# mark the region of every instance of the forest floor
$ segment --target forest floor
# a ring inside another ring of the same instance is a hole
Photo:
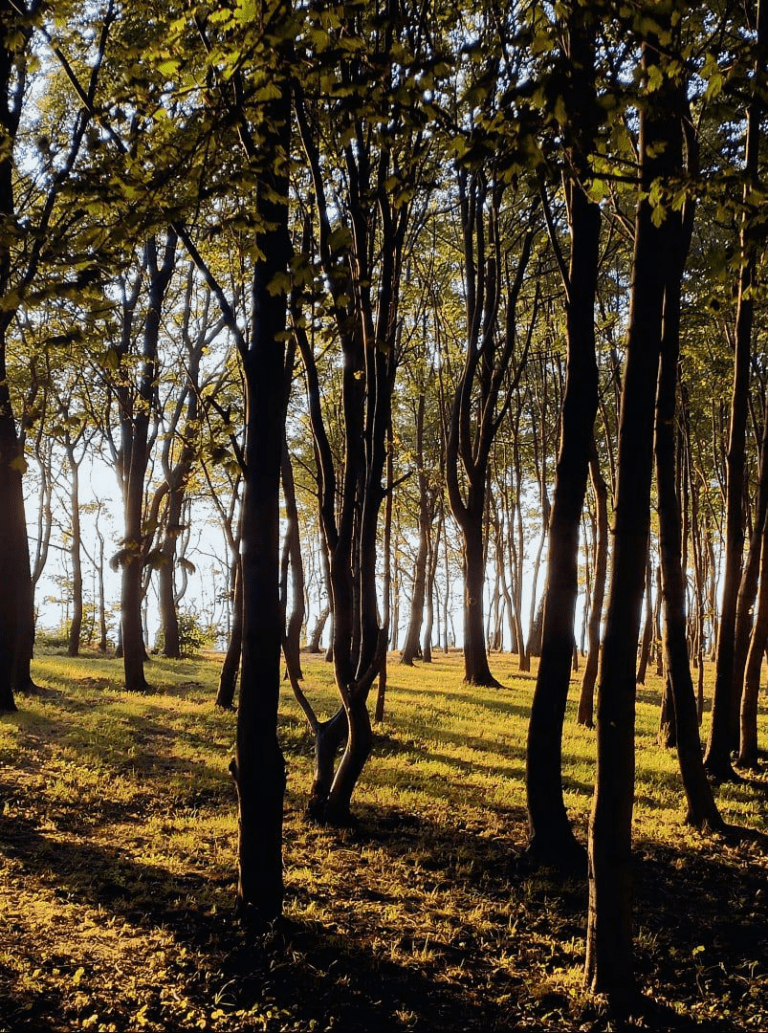
[[[617,1028],[603,1006],[583,992],[587,894],[585,881],[559,882],[554,872],[532,870],[525,860],[524,747],[533,677],[517,673],[515,657],[493,656],[492,665],[504,688],[476,689],[462,685],[458,654],[410,669],[390,658],[386,718],[355,798],[358,828],[340,831],[307,823],[302,813],[311,771],[311,742],[298,710],[285,690],[281,732],[288,765],[285,835],[286,919],[269,937],[254,941],[233,919],[236,831],[234,790],[227,772],[236,716],[212,706],[218,667],[213,658],[172,662],[155,658],[147,669],[156,691],[138,697],[121,691],[119,661],[42,655],[33,670],[44,692],[19,700],[20,713],[0,717],[0,1033],[91,1029],[99,1031],[420,1031],[607,1030]],[[768,858],[751,838],[725,840],[686,829],[675,753],[656,746],[660,679],[639,688],[635,828],[636,960],[642,998],[631,1028],[768,1030]],[[594,733],[576,725],[571,700],[564,739],[566,800],[580,838],[585,841],[594,769]],[[768,770],[764,767],[741,784],[722,786],[717,795],[726,820],[750,830],[768,832]],[[305,661],[306,691],[329,712],[334,702],[329,665],[309,656]]]

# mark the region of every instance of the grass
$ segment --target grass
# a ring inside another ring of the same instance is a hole
[[[521,857],[525,845],[524,746],[533,679],[517,673],[512,657],[492,658],[502,690],[471,689],[461,683],[460,657],[440,655],[433,664],[404,668],[390,658],[387,718],[355,798],[359,829],[341,832],[305,823],[302,812],[311,772],[311,744],[300,713],[286,691],[282,708],[282,739],[288,765],[285,836],[286,921],[270,940],[255,943],[233,920],[236,832],[234,792],[226,769],[234,738],[234,715],[213,707],[218,666],[211,660],[153,661],[148,672],[157,691],[140,697],[122,692],[117,661],[41,656],[33,670],[45,693],[20,700],[21,712],[0,718],[0,1033],[33,1030],[398,1031],[607,1030],[614,1027],[605,1010],[582,990],[587,887],[530,869]],[[767,1029],[768,1025],[768,863],[755,842],[730,843],[686,829],[675,754],[655,746],[660,682],[652,679],[638,694],[635,847],[638,975],[652,1009],[629,1025],[663,1028]],[[594,770],[594,734],[575,724],[573,699],[564,737],[566,799],[579,836],[585,839]],[[768,780],[764,768],[747,783],[721,788],[718,799],[728,822],[768,832]],[[331,712],[331,672],[321,659],[305,658],[309,695]]]

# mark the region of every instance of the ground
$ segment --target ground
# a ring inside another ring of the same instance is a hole
[[[587,885],[532,869],[525,859],[524,742],[533,680],[508,656],[492,658],[502,689],[463,687],[460,659],[454,654],[411,669],[390,658],[386,717],[355,798],[358,827],[339,831],[305,822],[303,811],[311,769],[311,739],[286,687],[282,705],[282,739],[289,770],[285,833],[286,919],[266,937],[241,929],[234,918],[236,803],[226,767],[233,747],[235,715],[213,707],[217,665],[211,658],[147,665],[154,692],[138,696],[121,692],[119,661],[40,656],[34,671],[44,693],[19,700],[20,713],[0,717],[0,1032],[94,1030],[418,1031],[609,1030],[617,1023],[583,988]],[[642,996],[628,1025],[634,1028],[768,1029],[768,861],[759,840],[714,838],[686,828],[675,754],[655,745],[660,682],[639,689],[635,858],[637,974]],[[576,725],[570,707],[564,743],[566,799],[579,837],[585,841],[593,774],[594,734]],[[718,798],[727,821],[759,833],[768,830],[768,778],[764,769],[742,784],[722,787]],[[305,658],[306,688],[312,699],[332,707],[331,671],[320,658]]]

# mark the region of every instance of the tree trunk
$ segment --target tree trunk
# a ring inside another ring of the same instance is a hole
[[[70,556],[72,564],[72,591],[73,613],[68,636],[68,656],[75,657],[79,654],[83,615],[83,578],[82,574],[79,487],[79,472],[73,448],[70,444],[67,448],[71,476],[70,489],[70,502],[72,510]]]
[[[569,181],[565,184],[572,249],[568,273],[563,270],[567,297],[567,369],[560,424],[560,443],[553,502],[550,515],[547,578],[544,595],[540,659],[529,724],[526,757],[526,782],[530,854],[546,863],[585,869],[585,849],[575,840],[564,804],[562,785],[562,733],[569,688],[572,656],[576,656],[574,630],[578,585],[579,536],[598,401],[598,376],[595,352],[594,310],[596,297],[600,222],[600,207],[588,199],[581,184]],[[578,143],[574,160],[582,175],[588,175],[587,155],[594,141],[594,44],[585,32],[582,8],[575,8],[568,21],[569,74]]]
[[[163,637],[163,655],[178,660],[181,656],[181,646],[174,580],[174,574],[176,563],[176,539],[177,529],[180,525],[184,496],[183,487],[174,485],[170,490],[167,503],[166,526],[163,542],[161,548],[163,560],[158,570],[158,591],[160,618]]]
[[[586,980],[593,993],[606,993],[614,1006],[624,1008],[633,998],[631,835],[635,768],[634,745],[636,662],[649,536],[655,397],[661,342],[663,297],[667,278],[669,220],[655,227],[648,199],[638,200],[626,363],[620,419],[613,563],[599,678],[597,714],[597,771],[589,834],[589,900],[586,957]],[[651,95],[640,113],[640,146],[642,189],[646,192],[655,178],[679,171],[672,146],[679,114],[670,102],[671,83],[661,68],[663,86]],[[651,38],[643,42],[643,67],[646,72],[662,60]]]
[[[226,654],[221,669],[215,705],[227,709],[233,707],[242,654],[243,626],[243,584],[241,560],[238,554],[234,562],[233,613],[232,625]]]
[[[768,514],[763,509],[760,526],[755,529],[759,534],[760,551],[759,588],[755,613],[744,671],[744,682],[740,710],[740,737],[738,763],[743,767],[756,767],[758,758],[758,733],[757,724],[759,687],[763,656],[768,640]],[[768,397],[764,409],[760,461],[760,480],[759,491],[762,495],[768,486]]]
[[[680,503],[676,488],[675,435],[676,391],[678,374],[681,285],[692,229],[693,212],[689,204],[684,220],[678,213],[668,213],[670,254],[663,313],[663,334],[656,405],[655,455],[659,516],[659,537],[664,619],[663,642],[667,680],[666,700],[671,697],[672,708],[667,721],[669,745],[677,745],[679,763],[688,806],[687,822],[696,826],[720,830],[724,825],[719,813],[703,766],[696,701],[691,676],[686,634],[686,604],[682,554]],[[682,138],[676,148],[682,153]]]
[[[596,557],[588,629],[588,654],[581,685],[577,721],[589,728],[594,727],[594,689],[598,672],[603,608],[607,574],[608,546],[607,486],[600,470],[599,459],[594,439],[590,459],[590,469],[597,513],[597,532]]]
[[[314,628],[309,638],[307,649],[308,653],[316,654],[321,652],[321,642],[322,634],[330,613],[330,608],[327,604],[318,615]]]
[[[647,555],[645,585],[645,618],[636,677],[637,684],[645,684],[647,669],[651,654],[651,648],[654,638],[654,609],[652,599],[652,591],[653,571],[649,549]]]
[[[235,756],[231,766],[238,798],[238,869],[237,908],[242,917],[254,917],[259,924],[271,922],[281,915],[283,900],[282,834],[285,764],[278,737],[278,711],[283,630],[279,592],[280,568],[280,484],[287,396],[285,366],[286,297],[282,290],[274,291],[273,281],[287,272],[291,251],[288,223],[288,182],[285,170],[290,143],[291,99],[288,83],[273,72],[278,97],[266,103],[261,145],[271,158],[257,192],[258,210],[267,228],[258,237],[258,250],[264,257],[253,264],[250,340],[240,343],[246,390],[246,428],[242,538],[243,628],[241,682],[237,722]],[[274,15],[278,24],[289,11],[289,5],[280,1]],[[243,142],[250,159],[255,159],[255,143],[248,137]]]
[[[429,505],[427,484],[424,468],[424,450],[423,446],[424,426],[425,394],[422,390],[419,397],[416,415],[416,460],[418,475],[419,505],[419,541],[414,570],[413,587],[409,625],[399,662],[412,667],[414,658],[419,655],[421,631],[423,621],[427,575],[427,565],[429,549],[429,530],[432,516]]]
[[[757,602],[757,611],[755,615],[746,663],[740,715],[740,745],[738,759],[739,766],[747,768],[756,768],[758,761],[758,730],[757,725],[760,679],[763,657],[768,641],[768,517],[764,519],[762,534],[760,584]]]
[[[304,622],[304,575],[300,544],[298,512],[292,465],[287,442],[285,439],[282,458],[282,479],[286,518],[285,538],[281,563],[280,590],[285,627],[284,638],[284,649],[293,665],[295,675],[299,680],[303,677],[301,666],[301,632]],[[293,603],[289,616],[287,612],[288,590],[288,570],[289,566],[291,571],[291,595]],[[293,358],[289,364],[293,370]]]
[[[763,76],[763,57],[756,60],[752,93],[747,112],[744,200],[739,246],[741,261],[739,272],[734,351],[734,368],[727,464],[726,544],[722,601],[716,663],[716,674],[709,739],[705,756],[705,767],[710,776],[720,781],[732,779],[731,751],[738,746],[738,726],[733,722],[738,710],[734,696],[740,694],[742,682],[734,683],[736,667],[736,615],[744,542],[743,507],[745,444],[756,278],[757,250],[764,238],[764,228],[752,222],[749,212],[749,193],[760,187],[759,160],[762,115],[764,108],[758,86]],[[765,0],[758,0],[756,19],[756,48],[761,54],[768,38],[768,7]]]
[[[481,504],[477,504],[468,512],[462,527],[464,542],[464,677],[466,684],[499,688],[500,684],[490,672],[485,637],[483,593],[485,581],[485,565],[483,535],[483,512]]]

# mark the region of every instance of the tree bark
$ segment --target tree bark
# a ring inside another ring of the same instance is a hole
[[[608,560],[608,537],[607,486],[600,470],[599,459],[594,441],[590,457],[590,470],[597,513],[597,530],[596,559],[593,577],[593,589],[590,604],[588,631],[588,654],[581,685],[577,721],[589,728],[594,727],[594,690],[599,664],[601,633]]]
[[[420,654],[420,638],[424,615],[429,547],[429,534],[432,516],[429,505],[427,480],[424,468],[424,424],[425,394],[423,390],[419,396],[416,411],[416,457],[419,499],[419,541],[414,569],[413,586],[409,624],[400,659],[401,664],[412,666],[414,658]]]
[[[736,613],[744,544],[743,505],[745,446],[754,304],[753,293],[755,282],[757,250],[763,238],[763,228],[755,225],[749,213],[749,193],[759,187],[759,156],[763,105],[758,84],[762,82],[764,62],[761,57],[755,64],[753,90],[747,112],[745,164],[744,203],[739,244],[741,263],[739,271],[734,351],[734,368],[727,464],[726,544],[722,600],[716,662],[716,675],[709,737],[704,761],[707,772],[713,778],[721,781],[735,778],[731,762],[731,751],[736,748],[739,733],[733,719],[738,712],[734,697],[740,693],[742,685],[733,681],[736,665]],[[756,41],[758,52],[764,50],[768,36],[768,7],[765,0],[757,0]]]
[[[600,208],[586,196],[582,182],[565,182],[571,242],[570,268],[562,270],[566,288],[567,368],[560,427],[560,445],[549,527],[549,548],[542,624],[540,659],[529,724],[526,757],[526,781],[530,854],[546,863],[585,868],[584,848],[575,840],[565,808],[562,786],[562,734],[575,643],[574,626],[578,586],[578,556],[580,524],[586,489],[598,397],[598,377],[595,350],[594,311],[596,294],[600,229]],[[568,19],[569,102],[578,121],[570,156],[583,177],[589,174],[587,156],[593,142],[595,125],[594,44],[584,25],[584,9],[576,6]]]
[[[242,654],[243,628],[243,584],[241,560],[238,553],[234,561],[233,610],[232,625],[227,649],[220,673],[215,705],[226,709],[233,708]]]
[[[235,756],[231,766],[238,798],[238,870],[237,907],[240,915],[264,925],[282,914],[283,896],[282,834],[285,764],[278,736],[278,711],[283,633],[279,592],[280,568],[280,484],[286,408],[285,371],[286,293],[272,289],[276,277],[286,275],[290,259],[287,162],[290,144],[291,98],[289,82],[273,69],[273,82],[279,95],[265,105],[261,148],[271,156],[257,192],[258,210],[267,228],[257,237],[261,258],[254,263],[251,291],[251,333],[248,341],[240,345],[246,389],[246,425],[241,557],[243,593],[243,625],[241,683],[237,720]],[[257,159],[257,146],[250,136],[240,135],[247,157]],[[289,13],[290,5],[279,0],[274,16],[278,21]],[[280,46],[275,48],[275,60],[280,56]]]
[[[631,834],[635,771],[634,748],[636,661],[649,535],[655,399],[662,330],[662,309],[667,273],[669,223],[653,224],[651,204],[645,196],[638,200],[626,363],[620,419],[613,561],[600,668],[597,713],[597,771],[589,834],[589,898],[585,977],[592,992],[607,994],[614,1005],[623,1009],[633,997]],[[678,172],[667,143],[674,138],[677,113],[674,109],[662,66],[663,87],[649,96],[640,113],[641,182],[644,192],[655,178]],[[652,35],[641,47],[645,74],[664,60]]]
[[[675,457],[676,434],[675,430],[676,394],[680,345],[680,311],[682,279],[693,226],[693,205],[689,201],[684,213],[667,213],[669,246],[668,269],[663,311],[663,332],[656,403],[655,457],[658,500],[660,561],[662,574],[663,626],[663,647],[667,674],[665,702],[672,709],[667,718],[668,744],[677,746],[679,764],[687,802],[687,822],[701,828],[722,829],[724,824],[718,810],[703,766],[696,701],[691,675],[686,632],[686,590],[682,559],[681,510],[678,493]],[[669,142],[670,158],[673,150],[682,164],[682,126],[679,140]],[[684,109],[684,95],[679,104]]]

